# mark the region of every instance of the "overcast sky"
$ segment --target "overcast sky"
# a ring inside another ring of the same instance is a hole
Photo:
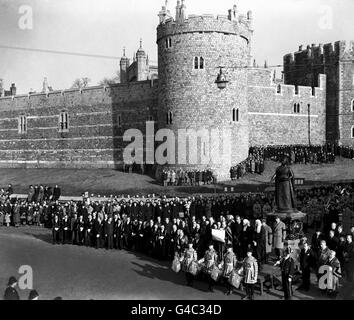
[[[6,49],[1,46],[8,46],[120,57],[124,46],[127,48],[127,55],[131,58],[139,46],[139,39],[143,38],[143,46],[152,60],[157,61],[156,30],[158,22],[158,13],[165,1],[161,0],[0,0],[0,75],[7,89],[12,82],[16,83],[19,93],[27,93],[31,88],[40,92],[44,76],[48,78],[49,84],[55,89],[69,88],[77,77],[88,77],[92,80],[91,85],[95,85],[105,77],[112,77],[119,66],[119,59],[107,59],[44,53]],[[245,13],[249,10],[253,11],[255,32],[253,42],[253,55],[261,66],[266,59],[269,65],[281,64],[283,55],[297,50],[300,44],[325,43],[354,38],[354,24],[353,20],[354,0],[218,0],[186,0],[187,14],[201,14],[205,13],[224,14],[236,3],[241,13]],[[22,5],[30,5],[33,11],[33,29],[22,30],[19,9]],[[177,0],[169,0],[169,9],[174,13]]]

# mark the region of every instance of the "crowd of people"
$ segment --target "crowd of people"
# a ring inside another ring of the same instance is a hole
[[[180,198],[132,198],[128,199],[110,198],[105,201],[89,201],[91,200],[60,202],[60,188],[56,186],[52,195],[40,196],[41,187],[31,187],[28,193],[28,198],[24,200],[9,197],[13,190],[9,187],[1,199],[0,216],[5,216],[6,225],[18,226],[22,224],[38,224],[52,229],[53,244],[70,244],[110,250],[130,250],[162,260],[174,261],[178,259],[187,275],[187,284],[192,285],[195,276],[199,271],[208,282],[210,291],[219,279],[224,279],[228,295],[233,291],[233,285],[238,284],[241,277],[246,285],[248,299],[253,299],[253,288],[255,276],[265,263],[270,263],[269,254],[274,253],[281,266],[291,273],[293,269],[287,261],[291,253],[286,246],[286,239],[289,229],[280,219],[272,220],[266,215],[274,209],[274,193],[203,196]],[[354,198],[352,185],[333,185],[305,190],[297,190],[297,208],[309,214],[304,222],[305,235],[312,229],[316,231],[313,238],[303,239],[302,249],[311,242],[312,260],[309,264],[311,270],[318,270],[318,266],[338,260],[340,268],[348,279],[353,279],[353,249],[352,240],[354,228],[343,230],[345,226],[340,224],[340,214],[348,214],[353,217]],[[307,273],[303,273],[303,286],[307,290]],[[214,236],[217,231],[222,231],[223,239],[218,239]],[[285,298],[291,297],[289,284],[283,291],[288,293]],[[229,266],[238,262],[237,272]],[[301,269],[307,268],[302,261]],[[250,283],[245,282],[251,276]],[[253,270],[248,269],[252,265]]]
[[[216,184],[216,179],[211,170],[185,170],[181,169],[176,170],[170,169],[164,169],[162,173],[162,182],[164,186],[197,186],[211,184]]]
[[[288,145],[251,147],[249,150],[249,156],[247,159],[235,166],[231,167],[230,172],[230,176],[231,180],[239,180],[247,174],[262,174],[265,169],[265,161],[268,160],[279,161],[285,157],[288,157],[290,164],[310,164],[333,163],[335,162],[336,155],[346,156],[350,155],[349,148],[336,149],[335,145],[326,144],[328,145],[320,146]]]
[[[309,146],[299,145],[290,145],[272,146],[250,147],[250,154],[256,154],[265,160],[270,160],[279,161],[285,157],[288,157],[290,164],[310,164],[333,163],[335,160],[336,154],[336,150],[335,146],[330,144],[324,145],[313,145]]]

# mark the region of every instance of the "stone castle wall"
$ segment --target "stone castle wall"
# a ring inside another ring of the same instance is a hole
[[[313,87],[286,85],[282,85],[278,86],[272,82],[272,71],[265,69],[255,69],[250,71],[249,76],[248,99],[248,110],[250,141],[250,146],[271,145],[296,144],[301,145],[308,145],[310,140],[311,144],[324,144],[326,140],[326,116],[325,112],[326,86],[326,75],[319,75],[319,87]],[[300,104],[300,112],[294,112],[294,104]],[[310,105],[310,114],[308,111],[308,105]]]
[[[123,141],[123,135],[126,129],[136,128],[145,133],[145,123],[151,115],[157,117],[156,102],[156,94],[157,82],[152,87],[152,82],[146,81],[108,87],[93,87],[81,90],[71,90],[52,92],[48,94],[27,95],[3,98],[0,99],[0,166],[7,167],[114,167],[122,165],[122,152],[127,143]],[[69,132],[59,132],[59,113],[65,110],[69,116]],[[18,128],[18,118],[21,114],[27,116],[27,134],[20,134]],[[121,125],[118,124],[118,116],[120,116]]]
[[[354,114],[351,110],[351,104],[354,97],[354,49],[354,42],[338,41],[333,44],[332,43],[308,46],[304,50],[301,45],[298,51],[293,54],[288,54],[284,56],[284,79],[286,84],[318,86],[317,80],[319,74],[325,74],[327,78],[326,115],[326,137],[328,141],[337,142],[344,145],[354,145],[354,139],[351,138],[351,127],[353,126]]]

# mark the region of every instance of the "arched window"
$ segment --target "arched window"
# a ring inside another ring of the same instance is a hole
[[[173,116],[171,111],[169,114],[170,122],[171,126],[173,122]]]
[[[117,127],[120,127],[118,128],[122,127],[122,118],[121,114],[118,114],[117,117]]]
[[[297,113],[300,113],[300,104],[298,102],[297,107]]]
[[[26,116],[22,115],[20,117],[19,115],[18,122],[18,132],[21,134],[25,134],[27,131],[27,120]]]
[[[295,102],[294,107],[294,113],[298,112],[297,111],[297,104]]]
[[[194,69],[204,69],[205,67],[205,59],[202,57],[195,57],[194,60]]]
[[[354,126],[352,126],[351,129],[351,138],[353,138],[354,140]]]
[[[169,46],[171,49],[172,45],[172,40],[173,39],[169,38]]]
[[[199,69],[199,59],[200,58],[196,57],[194,59],[194,67],[195,69]]]
[[[232,116],[233,122],[238,122],[239,120],[239,109],[235,109],[235,107],[232,111]]]
[[[170,112],[166,114],[166,121],[167,125],[172,125],[173,121],[173,116],[172,112]]]
[[[200,57],[200,62],[199,66],[200,64],[200,69],[204,69],[204,58],[202,57]]]
[[[354,112],[354,98],[351,102],[351,112]]]
[[[59,132],[67,132],[69,128],[68,125],[68,113],[66,111],[62,111],[59,116]]]

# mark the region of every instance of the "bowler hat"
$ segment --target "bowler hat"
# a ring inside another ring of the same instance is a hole
[[[17,279],[13,276],[12,275],[9,279],[8,284],[8,286],[12,286],[13,284],[17,283]]]
[[[28,300],[33,300],[39,297],[39,295],[37,291],[35,290],[31,290],[29,295]]]

